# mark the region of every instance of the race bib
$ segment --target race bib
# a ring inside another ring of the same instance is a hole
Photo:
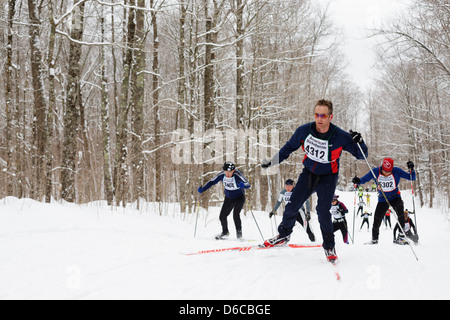
[[[342,218],[342,216],[339,210],[338,211],[339,206],[337,204],[336,206],[332,205],[330,209],[330,212],[334,219],[338,220],[338,219]]]
[[[228,190],[232,191],[237,190],[239,189],[237,185],[234,177],[228,178],[225,176],[223,179],[223,184],[225,189]]]
[[[405,226],[404,229],[405,233],[409,231],[411,228],[410,224],[408,221],[406,224],[405,222]]]
[[[392,174],[387,177],[380,175],[378,178],[378,184],[383,191],[384,192],[389,192],[393,191],[397,188],[395,180]]]
[[[292,192],[285,192],[284,196],[284,200],[286,204],[290,203],[290,199],[292,194]]]
[[[330,161],[328,161],[329,157],[329,145],[327,140],[322,140],[315,137],[314,137],[310,134],[306,139],[304,143],[304,147],[307,157],[312,160],[321,163],[330,163]]]

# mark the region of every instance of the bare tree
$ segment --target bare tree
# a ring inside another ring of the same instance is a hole
[[[31,55],[31,61],[33,92],[34,98],[34,113],[35,117],[34,128],[34,139],[36,147],[36,153],[34,158],[35,174],[35,197],[41,200],[45,193],[45,185],[46,157],[47,129],[46,120],[47,108],[44,96],[43,69],[42,66],[42,53],[40,37],[40,22],[38,10],[34,0],[28,0],[28,5],[29,19],[30,23],[29,27]]]

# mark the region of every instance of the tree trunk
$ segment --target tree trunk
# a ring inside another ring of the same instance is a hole
[[[46,115],[47,109],[44,97],[43,70],[42,69],[42,57],[39,25],[40,27],[40,21],[35,3],[33,0],[28,0],[30,26],[29,27],[31,55],[31,61],[32,79],[34,103],[34,112],[35,120],[33,126],[36,151],[34,158],[35,180],[34,198],[40,201],[45,193],[46,178],[45,171],[45,156],[47,136]]]
[[[101,101],[102,105],[102,111],[101,115],[103,142],[103,173],[104,192],[108,205],[112,205],[114,198],[111,167],[110,158],[111,153],[110,130],[110,106],[108,94],[108,79],[106,73],[106,60],[105,47],[101,47],[101,52],[100,63],[102,83],[101,90],[102,97]],[[102,16],[101,23],[102,42],[105,42],[105,20]]]
[[[159,64],[159,42],[158,33],[157,12],[154,4],[154,0],[150,0],[150,6],[154,9],[151,13],[151,23],[153,34],[153,51],[152,74],[152,104],[154,111],[154,128],[153,132],[154,142],[154,147],[158,149],[161,144],[161,117],[159,103],[159,79],[160,75]],[[162,154],[160,150],[156,150],[154,153],[154,166],[155,200],[157,202],[161,202],[162,186]]]
[[[67,99],[66,108],[64,116],[64,134],[63,157],[62,186],[62,198],[69,202],[75,202],[77,199],[76,188],[77,160],[77,141],[80,131],[82,98],[80,85],[81,69],[80,65],[81,51],[82,47],[80,43],[70,41],[69,58],[68,81],[66,90],[67,94]],[[84,2],[75,8],[73,13],[71,38],[75,40],[81,41],[83,36],[84,16],[84,10],[85,4]]]
[[[13,25],[13,21],[15,14],[15,10],[16,0],[9,0],[8,5],[7,43],[6,49],[5,86],[6,127],[5,134],[7,154],[7,162],[6,169],[7,171],[5,176],[6,194],[8,196],[12,196],[14,192],[15,178],[11,178],[11,176],[15,177],[13,156],[12,153],[12,141],[11,140],[13,136],[12,132],[13,128],[12,121],[13,117],[12,116],[14,110],[13,99],[13,64],[12,62],[13,54],[12,50],[13,46],[13,35],[12,31]]]

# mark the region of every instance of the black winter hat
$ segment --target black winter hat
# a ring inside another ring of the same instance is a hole
[[[230,161],[228,161],[224,163],[223,168],[224,171],[232,171],[236,169],[235,164]]]

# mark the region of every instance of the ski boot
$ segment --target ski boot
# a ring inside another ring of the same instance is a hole
[[[409,245],[409,243],[405,238],[403,235],[399,235],[396,240],[395,238],[393,242],[394,244],[403,245]]]
[[[334,247],[329,249],[324,249],[327,260],[332,263],[336,263],[335,262],[338,258],[336,254],[335,248]]]
[[[285,246],[290,240],[290,235],[283,237],[279,235],[275,237],[267,240],[261,245],[259,246],[268,248],[278,246]]]
[[[236,232],[237,240],[242,241],[243,241],[242,230],[237,230]]]
[[[223,240],[228,239],[229,235],[229,232],[222,232],[222,233],[215,236],[215,239],[218,240]]]

